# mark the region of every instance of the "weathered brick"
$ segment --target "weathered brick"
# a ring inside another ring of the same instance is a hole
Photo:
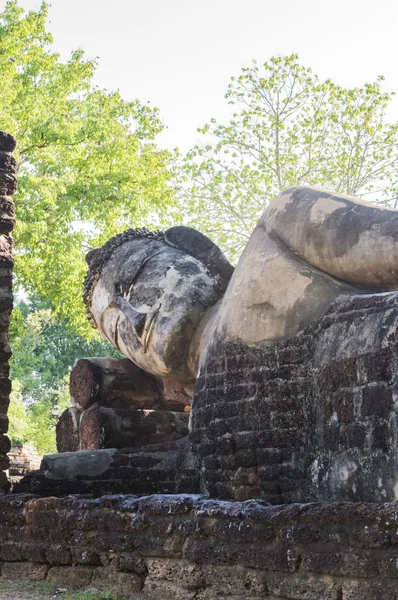
[[[330,575],[360,577],[372,577],[378,575],[377,557],[368,551],[359,552],[347,547],[347,550],[338,552],[334,551],[330,552],[304,552],[302,557],[301,570]]]
[[[396,600],[398,597],[398,582],[380,581],[358,580],[360,581],[350,581],[342,583],[342,593],[341,600]]]
[[[59,565],[67,565],[72,563],[71,553],[69,547],[58,544],[59,545],[50,545],[46,550],[46,556],[47,560],[50,564]]]
[[[143,594],[148,596],[152,600],[164,600],[169,598],[175,600],[192,600],[197,598],[197,590],[189,590],[177,584],[171,582],[154,579],[148,577],[145,582],[145,585],[143,589]]]
[[[102,567],[94,570],[91,585],[98,589],[114,590],[120,593],[126,594],[130,594],[141,590],[143,584],[141,578],[137,575],[133,573],[125,573],[117,571],[115,569],[108,567]]]
[[[341,585],[338,581],[334,581],[331,577],[325,576],[304,575],[296,574],[288,576],[277,573],[268,573],[266,580],[269,592],[278,597],[287,598],[291,600],[340,600],[340,596]]]
[[[80,566],[54,566],[49,569],[47,579],[56,583],[72,587],[73,588],[81,588],[89,586],[90,582],[91,583],[94,567]]]
[[[363,389],[363,399],[361,409],[361,413],[363,417],[375,416],[387,418],[392,408],[392,390],[381,385],[373,385]]]
[[[48,571],[48,565],[28,562],[16,562],[12,563],[4,563],[2,567],[2,578],[13,580],[25,579],[30,580],[40,581],[45,579]]]
[[[340,390],[333,394],[332,399],[332,408],[335,412],[337,416],[338,421],[342,423],[351,423],[354,418],[354,392],[347,390]]]

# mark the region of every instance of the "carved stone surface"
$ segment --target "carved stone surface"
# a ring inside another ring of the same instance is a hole
[[[205,363],[207,349],[219,342],[232,342],[248,346],[290,338],[321,317],[339,296],[398,289],[398,210],[381,208],[353,198],[310,187],[293,187],[279,195],[264,213],[253,233],[234,272],[218,248],[204,236],[186,227],[175,227],[165,233],[131,230],[112,239],[102,249],[94,250],[88,255],[89,269],[85,285],[85,301],[91,322],[120,350],[145,370],[154,374],[182,380],[195,379],[200,368]]]
[[[185,227],[176,227],[164,232],[150,232],[146,230],[130,230],[113,238],[100,249],[91,251],[87,257],[90,269],[85,282],[85,300],[90,320],[118,349],[143,369],[156,375],[188,382],[195,378],[189,366],[189,351],[194,333],[207,310],[222,297],[233,269],[221,252],[210,240],[200,233]]]

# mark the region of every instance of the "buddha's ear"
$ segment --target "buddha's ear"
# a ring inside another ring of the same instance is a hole
[[[210,240],[207,236],[196,230],[185,226],[176,226],[165,231],[165,239],[167,243],[196,258],[204,264],[211,276],[215,279],[217,286],[221,292],[225,291],[234,269],[218,246]]]
[[[91,250],[86,254],[85,259],[88,265],[90,266],[91,262],[94,260],[96,255],[100,252],[100,248],[96,248]]]

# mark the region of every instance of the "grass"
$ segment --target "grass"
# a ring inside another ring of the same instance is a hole
[[[73,590],[48,582],[12,581],[0,580],[0,599],[11,600],[150,600],[140,595],[135,595],[129,596],[114,592],[93,590]]]

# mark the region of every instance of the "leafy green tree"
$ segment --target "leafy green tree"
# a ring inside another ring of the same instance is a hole
[[[232,79],[225,97],[233,107],[234,113],[229,123],[220,125],[214,118],[200,131],[206,135],[206,143],[193,149],[186,158],[182,171],[180,195],[185,199],[185,220],[205,231],[227,250],[232,258],[238,258],[253,228],[268,202],[283,189],[298,184],[310,184],[353,195],[367,195],[368,199],[396,197],[398,188],[398,125],[386,123],[385,111],[393,95],[381,91],[382,78],[358,88],[345,89],[328,80],[322,82],[312,70],[301,65],[296,54],[288,57],[272,58],[261,66],[255,60],[250,67],[243,68],[240,75]]]
[[[112,235],[130,226],[159,223],[165,218],[165,210],[173,201],[173,192],[169,182],[170,153],[158,149],[154,140],[163,127],[157,110],[136,101],[125,101],[118,92],[107,92],[92,85],[97,61],[86,59],[82,50],[72,52],[70,59],[64,63],[52,48],[52,38],[46,28],[47,4],[43,3],[39,10],[26,13],[13,1],[8,1],[0,17],[0,126],[14,135],[18,140],[17,158],[19,162],[19,189],[15,197],[18,223],[15,233],[16,283],[28,294],[38,293],[42,299],[51,301],[54,311],[77,331],[88,335],[90,330],[85,318],[81,300],[82,279],[85,271],[84,255],[90,248],[102,243]]]
[[[13,384],[9,413],[10,425],[9,437],[14,443],[29,441],[33,443],[41,454],[55,452],[55,426],[59,416],[70,404],[68,388],[68,373],[76,359],[86,356],[109,356],[118,355],[117,351],[105,340],[99,337],[89,340],[76,334],[68,324],[56,317],[49,304],[36,298],[29,302],[19,302],[14,310],[14,317],[10,333],[13,340],[13,357],[11,361],[11,376]]]
[[[13,381],[13,388],[10,397],[10,404],[8,410],[9,424],[10,422],[8,434],[13,444],[26,443],[32,439],[33,429],[29,419],[27,407],[24,403],[21,396],[22,388],[21,383],[15,379]]]

